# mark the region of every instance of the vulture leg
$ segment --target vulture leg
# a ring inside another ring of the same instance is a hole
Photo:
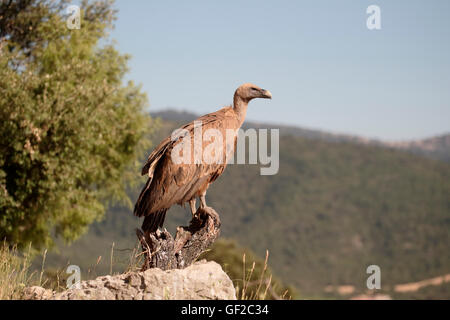
[[[220,226],[220,219],[218,215],[215,211],[215,210],[211,208],[206,205],[206,189],[199,197],[201,202],[199,210],[200,209],[202,209],[203,213],[205,213],[211,217],[219,223]]]
[[[206,202],[206,192],[203,194],[199,196],[201,197],[199,197],[201,202],[200,207],[201,208],[205,208],[207,207]]]
[[[196,217],[195,216],[196,210],[196,199],[194,196],[190,201],[189,199],[190,211],[191,209],[192,218]]]

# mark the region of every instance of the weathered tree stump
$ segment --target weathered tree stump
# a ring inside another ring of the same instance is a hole
[[[198,257],[203,252],[217,239],[220,233],[220,228],[221,222],[217,213],[212,207],[198,208],[194,218],[190,222],[189,226],[178,226],[175,240],[167,230],[162,231],[158,230],[153,233],[145,233],[139,229],[136,229],[136,233],[141,244],[145,259],[142,271],[152,268],[159,268],[163,270],[176,269],[181,269],[186,267],[193,263]]]

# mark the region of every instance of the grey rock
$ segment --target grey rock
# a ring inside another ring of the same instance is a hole
[[[176,269],[165,271],[157,268],[149,269],[144,272],[131,272],[119,275],[98,277],[96,280],[82,281],[79,289],[72,289],[62,292],[55,292],[39,287],[26,288],[24,292],[24,299],[33,300],[148,300],[169,299],[173,300],[184,299],[190,300],[211,299],[236,300],[235,289],[232,282],[228,276],[217,262],[201,260],[184,269]]]

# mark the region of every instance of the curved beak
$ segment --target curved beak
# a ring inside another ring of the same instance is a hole
[[[272,95],[270,91],[263,89],[261,89],[262,98],[272,99]]]

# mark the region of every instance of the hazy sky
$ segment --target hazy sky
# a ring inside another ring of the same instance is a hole
[[[272,92],[273,100],[252,101],[246,119],[268,122],[282,123],[389,140],[415,139],[450,132],[450,1],[376,0],[246,1],[179,1],[117,0],[115,5],[119,12],[116,27],[112,34],[120,51],[132,55],[129,78],[142,84],[150,99],[150,110],[161,110],[169,107],[201,113],[211,112],[231,102],[234,91],[241,83],[252,82]],[[371,3],[381,7],[381,30],[368,30],[366,9]]]

